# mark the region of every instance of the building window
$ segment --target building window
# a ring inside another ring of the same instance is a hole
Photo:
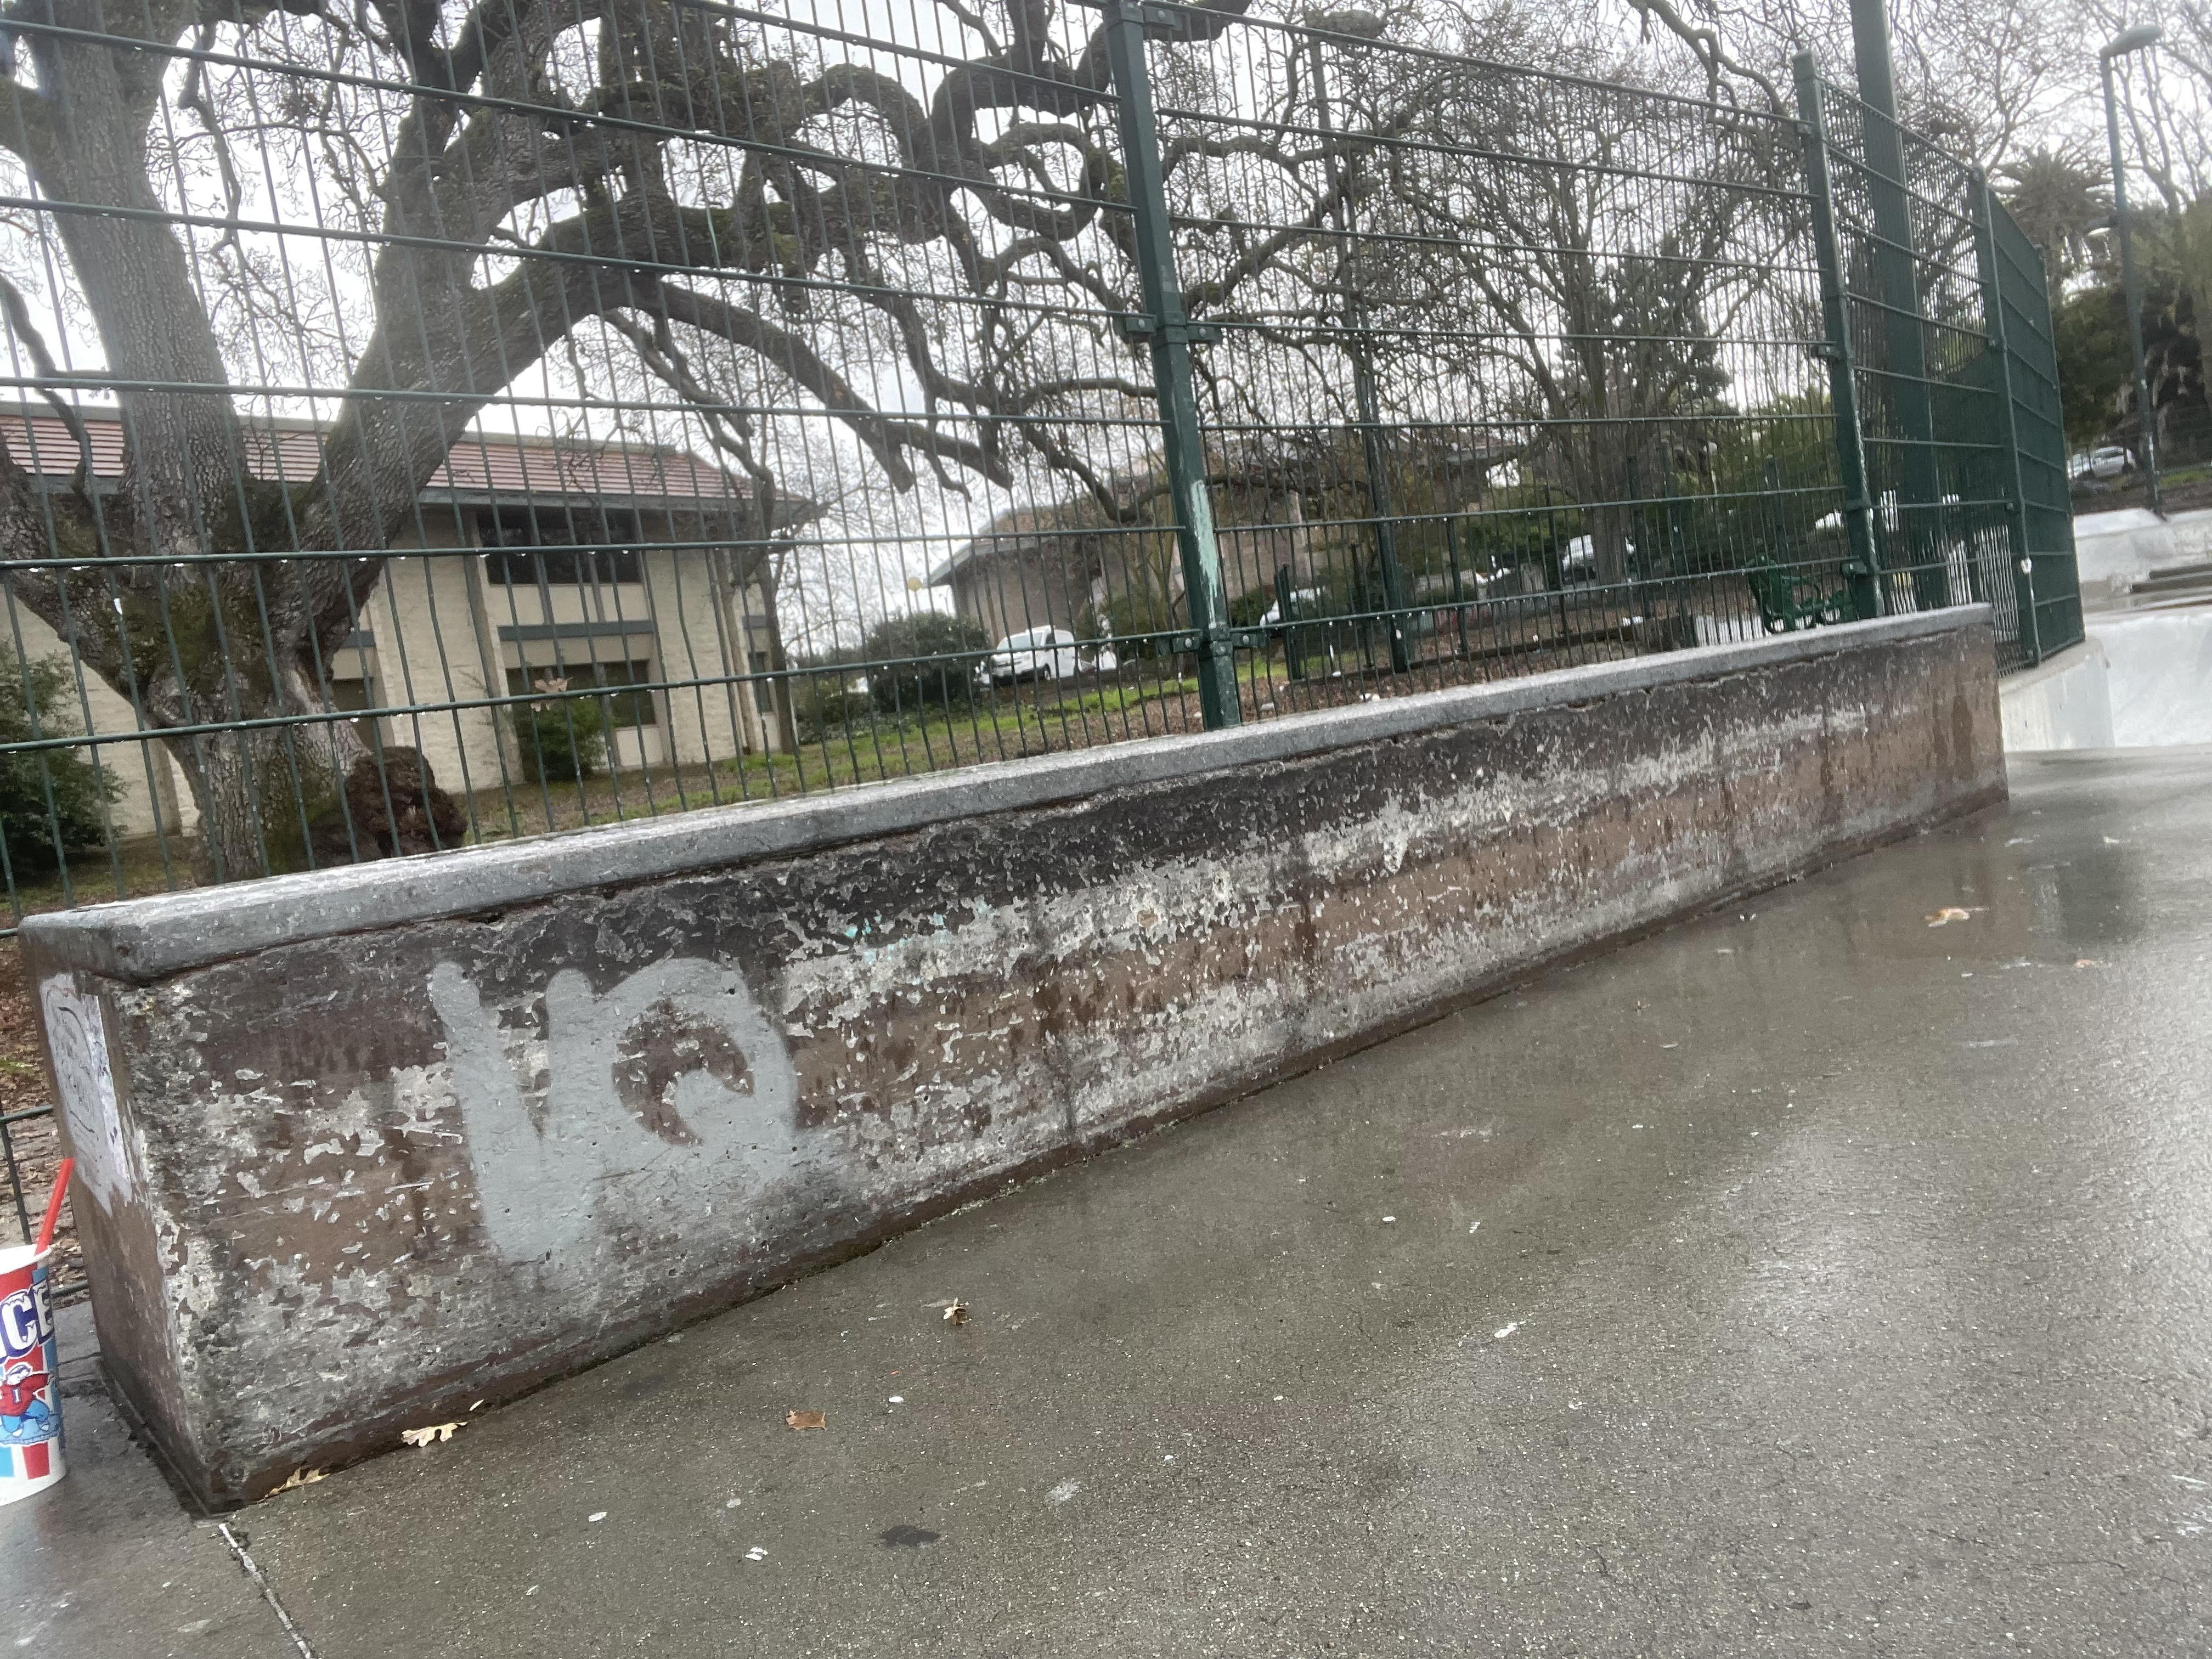
[[[634,514],[591,510],[520,507],[486,511],[478,515],[479,533],[486,550],[487,579],[494,584],[510,586],[595,586],[611,583],[639,583],[641,580],[641,561],[635,542],[638,527]]]
[[[650,685],[655,678],[649,660],[624,662],[546,664],[507,669],[509,696],[526,696],[538,690],[542,683],[561,680],[572,693],[592,685],[612,688]],[[609,730],[658,726],[658,696],[651,690],[617,690],[599,701]]]

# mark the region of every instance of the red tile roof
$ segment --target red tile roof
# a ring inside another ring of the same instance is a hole
[[[745,482],[680,448],[639,443],[494,434],[469,435],[459,441],[421,493],[426,501],[586,498],[708,502],[743,501],[749,492]],[[73,474],[81,459],[76,440],[52,411],[18,405],[0,408],[0,438],[16,466],[59,478]],[[301,422],[246,427],[246,463],[258,479],[307,483],[319,471],[325,428]],[[123,428],[118,416],[89,410],[83,413],[96,477],[119,477],[124,471]]]

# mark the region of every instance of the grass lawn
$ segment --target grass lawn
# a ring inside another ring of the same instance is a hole
[[[769,800],[827,792],[976,763],[1053,752],[1182,729],[1195,719],[1196,681],[1190,678],[1085,686],[1036,684],[980,696],[969,707],[903,714],[878,712],[805,738],[796,752],[604,773],[580,782],[514,784],[477,791],[469,800],[478,842],[717,805]]]

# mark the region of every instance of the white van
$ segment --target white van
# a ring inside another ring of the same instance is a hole
[[[1077,638],[1065,629],[1041,627],[1016,633],[1001,641],[981,666],[981,675],[993,685],[1005,685],[1034,678],[1054,681],[1075,678],[1079,670]]]

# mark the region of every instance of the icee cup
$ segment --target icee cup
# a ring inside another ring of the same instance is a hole
[[[0,1249],[0,1505],[18,1501],[59,1480],[65,1473],[54,1329],[47,1299],[46,1262],[51,1252],[24,1245]]]

